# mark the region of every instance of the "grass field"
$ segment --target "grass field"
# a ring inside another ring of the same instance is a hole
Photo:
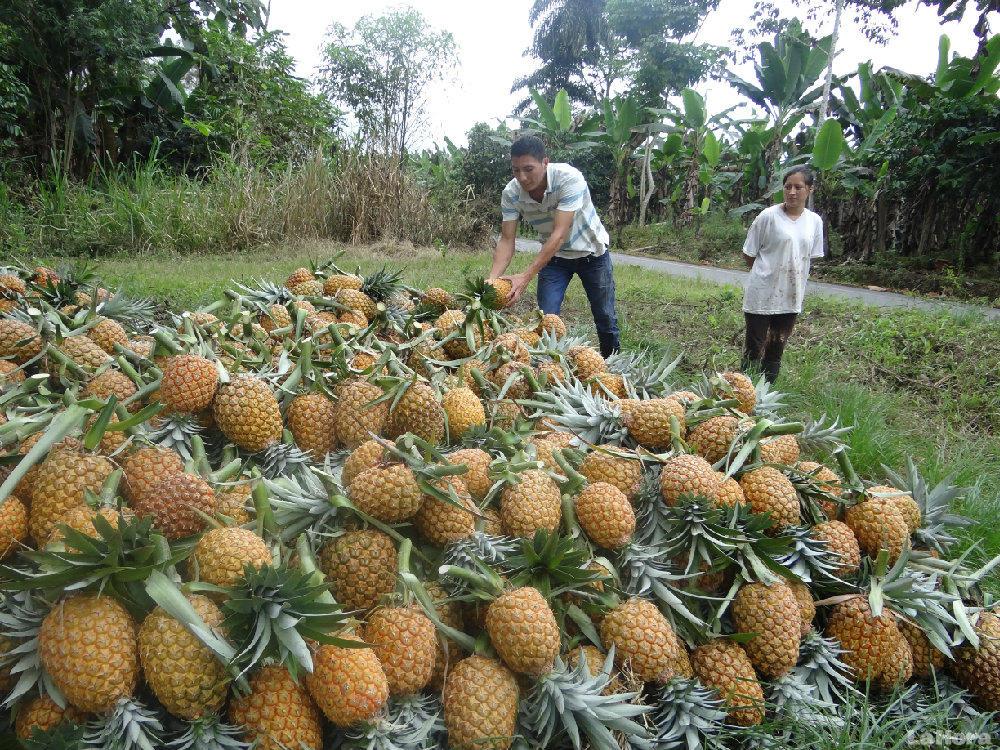
[[[852,459],[862,476],[881,479],[883,464],[899,470],[912,455],[931,483],[954,473],[956,482],[971,488],[958,509],[977,521],[966,537],[979,545],[975,559],[1000,554],[1000,404],[1000,327],[981,320],[915,311],[888,311],[814,298],[809,300],[791,341],[778,387],[787,393],[791,416],[815,418],[825,414],[855,427],[848,437]],[[386,245],[357,248],[327,245],[306,245],[275,252],[229,256],[147,257],[100,261],[95,268],[105,280],[135,295],[150,296],[174,309],[191,309],[216,299],[232,280],[248,282],[258,277],[280,282],[293,268],[343,252],[340,265],[370,271],[383,264],[404,269],[407,283],[421,287],[433,285],[456,289],[464,277],[488,271],[487,254]],[[680,376],[737,366],[743,337],[740,290],[674,278],[631,267],[616,269],[620,321],[625,347],[684,352]],[[592,331],[585,295],[576,281],[568,293],[564,315],[584,331]]]

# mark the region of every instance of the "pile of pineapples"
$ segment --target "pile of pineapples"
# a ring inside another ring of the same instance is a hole
[[[25,747],[148,748],[672,748],[781,746],[848,721],[904,721],[915,730],[946,715],[950,732],[993,733],[1000,704],[1000,617],[981,585],[999,561],[976,568],[955,552],[955,529],[969,523],[950,509],[963,490],[946,482],[930,487],[913,464],[874,483],[857,477],[843,441],[846,428],[823,419],[803,424],[784,418],[781,394],[734,371],[682,382],[676,362],[644,352],[603,357],[554,315],[510,313],[508,282],[471,280],[460,293],[406,287],[397,272],[347,273],[331,261],[274,284],[236,285],[208,308],[174,314],[106,290],[86,270],[0,268],[0,693],[10,726]]]

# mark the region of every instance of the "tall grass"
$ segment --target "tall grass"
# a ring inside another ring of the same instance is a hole
[[[475,202],[458,195],[434,199],[403,163],[347,148],[330,159],[318,153],[307,162],[276,173],[233,158],[221,158],[206,173],[195,176],[169,171],[155,153],[148,159],[102,170],[86,183],[76,182],[56,173],[27,191],[28,199],[18,202],[0,193],[0,249],[5,254],[51,255],[174,254],[239,252],[265,245],[320,239],[354,244],[390,241],[427,245],[438,243],[472,245],[483,242],[491,228]]]

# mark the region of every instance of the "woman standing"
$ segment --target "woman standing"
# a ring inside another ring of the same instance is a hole
[[[746,323],[746,333],[743,366],[744,371],[762,371],[767,381],[772,384],[777,378],[785,345],[801,309],[811,258],[823,257],[823,225],[820,216],[805,207],[814,187],[814,174],[807,166],[792,168],[786,175],[783,184],[783,202],[763,210],[752,223],[742,250],[750,272],[746,286],[743,307]]]

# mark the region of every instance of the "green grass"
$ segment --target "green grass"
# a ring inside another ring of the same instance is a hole
[[[968,531],[968,540],[980,542],[979,560],[1000,553],[1000,419],[1000,326],[979,319],[915,311],[883,310],[810,297],[787,351],[778,389],[787,392],[791,415],[802,418],[826,415],[855,426],[848,438],[853,462],[862,476],[881,479],[883,463],[899,471],[911,455],[931,482],[955,472],[958,482],[971,488],[960,509],[978,523]],[[98,275],[134,294],[153,297],[176,309],[191,309],[219,298],[229,282],[264,278],[280,282],[292,269],[343,251],[341,266],[371,271],[383,264],[405,269],[405,281],[416,286],[459,287],[464,276],[486,273],[489,263],[487,254],[386,245],[360,248],[315,244],[290,248],[280,254],[267,252],[230,256],[145,257],[140,260],[115,259],[97,262]],[[692,377],[703,370],[737,367],[742,341],[741,295],[736,289],[675,278],[632,267],[616,268],[620,320],[625,347],[683,350],[682,372]],[[572,283],[563,311],[569,322],[593,330],[582,286]],[[514,264],[521,268],[529,259],[519,255]]]

